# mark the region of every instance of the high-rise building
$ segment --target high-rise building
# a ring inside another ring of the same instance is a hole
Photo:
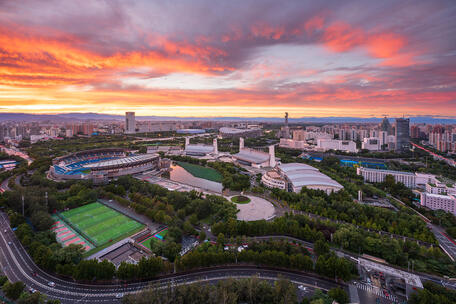
[[[392,133],[392,127],[390,123],[389,122],[388,118],[385,116],[380,125],[381,132],[382,131],[384,131],[388,133],[388,135]]]
[[[410,133],[409,126],[410,120],[405,118],[397,118],[396,120],[396,124],[395,133],[396,139],[395,150],[399,152],[404,152],[409,150],[410,146]]]
[[[126,134],[132,134],[136,133],[136,125],[135,116],[135,112],[126,112],[126,116],[125,131]]]

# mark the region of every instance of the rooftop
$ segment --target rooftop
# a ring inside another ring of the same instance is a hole
[[[119,165],[132,164],[138,162],[149,160],[151,160],[157,157],[159,155],[155,154],[144,154],[140,155],[137,155],[123,158],[115,159],[94,163],[90,163],[86,165],[83,166],[86,168],[96,168],[110,166],[115,166]]]
[[[265,152],[255,150],[246,148],[244,148],[238,153],[233,155],[234,158],[253,163],[262,163],[268,161],[269,161],[269,154]]]
[[[366,171],[380,172],[388,174],[399,174],[410,175],[415,176],[415,173],[408,172],[402,171],[387,170],[381,169],[375,169],[363,167],[361,168]]]
[[[289,163],[280,165],[278,167],[292,184],[294,187],[298,187],[315,185],[328,186],[342,189],[344,187],[334,180],[322,173],[316,168],[306,164],[298,163]]]
[[[252,131],[256,131],[261,129],[256,128],[246,129],[242,129],[227,127],[222,127],[218,130],[222,133],[230,133],[235,134],[247,132]]]
[[[198,145],[194,144],[192,145],[190,144],[185,146],[185,152],[189,152],[206,153],[212,153],[214,150],[214,146],[212,145]]]

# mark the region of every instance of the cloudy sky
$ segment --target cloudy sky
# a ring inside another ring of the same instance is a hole
[[[319,116],[337,116],[426,115],[456,117],[456,0],[412,1],[270,1],[264,0],[196,1],[122,1],[106,0],[62,1],[0,0],[0,112],[54,113],[69,112],[97,112],[121,114],[127,110],[136,111],[138,115],[193,116],[280,116],[287,110],[292,117]]]

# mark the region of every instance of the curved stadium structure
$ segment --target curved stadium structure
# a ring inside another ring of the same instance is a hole
[[[111,178],[130,174],[134,174],[150,170],[157,169],[159,165],[159,154],[148,154],[127,156],[127,150],[119,148],[105,148],[92,150],[82,151],[61,157],[55,159],[49,173],[52,178],[59,180],[68,180],[91,179],[97,182],[104,182]]]

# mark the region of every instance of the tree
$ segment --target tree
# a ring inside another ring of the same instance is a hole
[[[340,304],[345,304],[349,302],[349,298],[347,294],[342,288],[338,287],[337,288],[333,288],[329,290],[328,294],[329,296]]]
[[[330,249],[329,244],[326,242],[322,240],[319,240],[314,243],[314,250],[315,254],[319,256],[322,255],[329,253]]]
[[[50,215],[46,212],[42,211],[38,211],[34,213],[33,213],[31,217],[31,221],[33,225],[37,230],[42,231],[46,230],[50,228],[54,222],[54,221]]]
[[[24,283],[20,281],[13,283],[12,283],[8,281],[8,282],[5,283],[2,288],[3,291],[7,297],[13,300],[17,300],[19,298],[25,287],[25,285]]]
[[[46,301],[46,296],[38,292],[34,292],[36,293],[30,294],[26,293],[22,295],[20,299],[16,302],[19,304],[41,304],[50,303]]]
[[[225,243],[225,237],[223,233],[219,233],[217,237],[217,244],[221,246],[223,246]]]

